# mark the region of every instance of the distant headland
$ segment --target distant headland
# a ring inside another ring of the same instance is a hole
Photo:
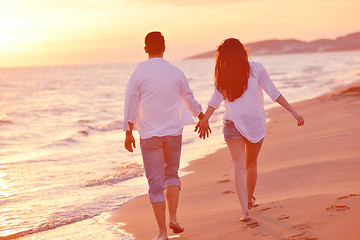
[[[341,36],[335,39],[320,39],[308,42],[294,39],[279,40],[275,39],[249,43],[245,44],[245,46],[251,55],[270,55],[279,54],[302,53],[320,52],[341,51],[360,50],[360,32],[355,32],[357,33],[352,33],[345,36]],[[204,53],[185,58],[185,59],[208,58],[213,58],[215,55],[215,51],[210,51]]]

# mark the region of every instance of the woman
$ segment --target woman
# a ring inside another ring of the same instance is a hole
[[[224,41],[217,49],[216,53],[215,78],[215,89],[203,119],[199,121],[195,128],[198,132],[200,138],[208,137],[211,132],[208,121],[216,108],[217,110],[223,100],[225,104],[224,125],[223,131],[225,140],[232,157],[234,168],[234,178],[237,193],[242,209],[242,214],[241,221],[250,221],[249,210],[255,202],[253,195],[255,189],[257,178],[257,158],[265,136],[265,113],[263,105],[263,93],[262,89],[269,95],[272,100],[278,103],[292,114],[297,121],[299,126],[304,125],[304,120],[287,101],[276,88],[262,64],[248,61],[248,55],[242,43],[238,39],[230,38]]]

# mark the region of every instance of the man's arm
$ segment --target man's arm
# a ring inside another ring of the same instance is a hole
[[[129,152],[133,152],[133,146],[135,149],[135,140],[133,136],[132,132],[134,128],[134,124],[136,121],[137,113],[139,102],[139,91],[137,86],[136,77],[136,72],[134,72],[131,76],[127,85],[126,92],[125,91],[124,112],[124,124],[123,128],[126,133],[125,141],[124,143],[125,147]]]
[[[201,106],[195,99],[192,91],[184,74],[182,73],[181,85],[180,89],[180,93],[183,98],[185,101],[191,113],[194,117],[199,117],[199,119],[203,117],[202,108]]]
[[[135,141],[135,137],[134,139],[133,134],[132,132],[134,127],[134,123],[128,122],[128,123],[130,130],[126,131],[126,133],[125,142],[124,142],[126,150],[130,151],[128,152],[133,152],[133,147],[136,148]]]

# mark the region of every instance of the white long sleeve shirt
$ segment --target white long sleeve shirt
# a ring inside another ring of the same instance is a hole
[[[125,95],[124,118],[124,131],[130,130],[128,122],[134,123],[136,128],[139,132],[140,138],[147,139],[156,136],[176,136],[182,134],[184,124],[193,122],[190,111],[195,118],[199,115],[202,110],[201,105],[195,100],[186,78],[182,71],[169,63],[164,58],[152,58],[143,62],[139,63],[129,79]]]
[[[225,113],[223,117],[224,121],[227,120],[233,121],[238,131],[248,140],[254,143],[258,142],[265,137],[265,124],[266,122],[264,106],[263,89],[274,102],[282,94],[278,91],[263,65],[257,62],[249,62],[252,72],[248,80],[248,87],[242,96],[232,102],[225,100],[223,95],[215,88],[214,92],[211,99],[208,104],[217,110],[224,99],[225,106]]]

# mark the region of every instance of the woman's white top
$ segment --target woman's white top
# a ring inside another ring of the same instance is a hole
[[[248,80],[248,87],[241,97],[238,98],[232,102],[224,98],[224,96],[215,88],[213,95],[208,104],[208,105],[217,109],[220,107],[221,103],[223,99],[225,103],[225,113],[223,119],[233,121],[238,131],[248,140],[253,143],[258,142],[265,137],[265,126],[266,120],[265,116],[263,90],[268,94],[274,102],[281,94],[277,89],[272,81],[263,65],[257,62],[249,62],[251,70],[250,76]]]

